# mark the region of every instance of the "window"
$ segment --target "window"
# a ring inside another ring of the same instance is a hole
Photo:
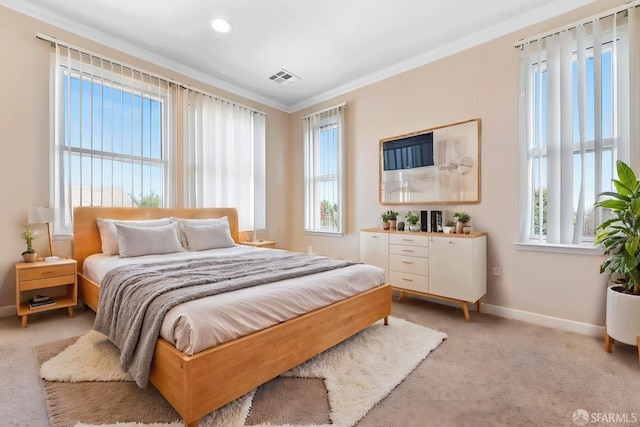
[[[520,242],[547,245],[592,246],[595,228],[602,222],[603,211],[593,209],[593,204],[598,194],[611,188],[615,162],[619,159],[627,161],[630,157],[630,116],[631,106],[629,60],[628,20],[624,13],[615,13],[592,22],[573,26],[569,29],[524,44],[521,75],[520,212]]]
[[[172,102],[172,85],[167,81],[72,48],[56,46],[55,122],[53,184],[54,205],[62,214],[57,216],[56,233],[71,233],[73,208],[77,206],[168,206],[173,195],[169,179],[172,169],[169,147],[176,144],[170,133]]]
[[[344,230],[345,190],[344,167],[345,163],[344,130],[344,111],[346,103],[320,112],[303,117],[304,146],[305,210],[305,231],[332,234],[342,234]]]

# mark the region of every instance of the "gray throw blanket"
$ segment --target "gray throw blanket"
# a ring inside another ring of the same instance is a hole
[[[173,307],[184,302],[221,293],[345,267],[355,263],[328,258],[271,250],[249,255],[214,257],[119,267],[108,272],[101,285],[98,311],[94,323],[94,329],[106,335],[121,351],[120,361],[122,369],[130,372],[139,387],[146,387],[154,351],[164,316]]]

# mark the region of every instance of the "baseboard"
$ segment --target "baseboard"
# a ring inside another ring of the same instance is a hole
[[[533,324],[581,334],[584,335],[599,337],[604,337],[605,331],[604,326],[601,326],[554,317],[500,306],[482,303],[482,312],[506,318],[524,321]]]
[[[11,306],[0,307],[0,317],[16,316],[17,315],[16,306],[15,305]]]

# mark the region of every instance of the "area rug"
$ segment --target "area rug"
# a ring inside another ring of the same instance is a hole
[[[201,419],[200,425],[204,427],[237,426],[299,426],[353,426],[372,408],[385,397],[408,375],[446,338],[446,334],[393,317],[386,327],[381,321],[350,338]],[[182,425],[178,415],[151,384],[145,389],[138,388],[128,375],[119,371],[117,350],[102,334],[92,331],[83,336],[55,342],[33,348],[41,372],[41,383],[51,426],[59,426],[178,427]]]

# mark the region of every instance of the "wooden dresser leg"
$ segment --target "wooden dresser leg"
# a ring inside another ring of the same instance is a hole
[[[68,307],[67,310],[68,310],[68,314],[70,318],[73,318],[73,307]]]
[[[608,334],[607,330],[605,328],[605,351],[609,353],[613,352],[612,351],[612,346],[614,342],[614,341]]]
[[[476,303],[477,307],[477,310],[480,314],[482,311],[481,312],[482,307],[482,304],[480,298]]]
[[[389,316],[385,316],[384,319],[384,325],[388,325],[389,323]],[[640,341],[640,336],[639,339]]]
[[[470,317],[469,313],[468,306],[467,302],[461,302],[461,304],[463,311],[465,319],[468,322],[470,322]]]

